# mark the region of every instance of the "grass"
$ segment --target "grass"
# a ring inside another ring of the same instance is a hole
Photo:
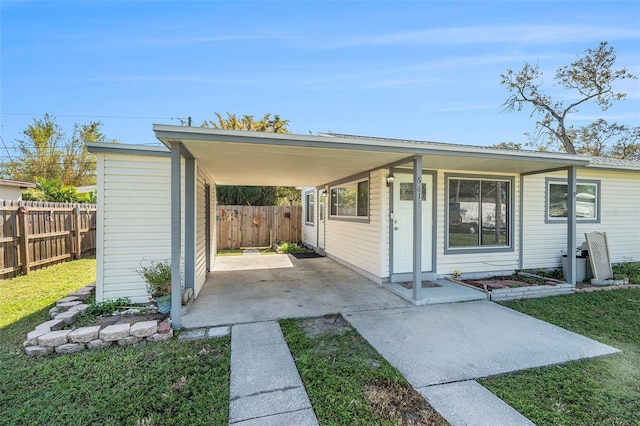
[[[96,259],[84,259],[76,261],[61,263],[45,269],[34,271],[29,274],[6,280],[0,281],[0,311],[2,315],[0,319],[0,328],[10,324],[51,304],[58,299],[86,285],[95,281],[96,267]]]
[[[217,251],[216,256],[239,256],[243,255],[244,249],[221,249]],[[274,254],[278,253],[271,247],[266,248],[258,248],[260,255],[265,255]]]
[[[426,424],[431,425],[446,424],[443,418],[432,410],[420,395],[415,392],[401,375],[385,360],[351,327],[338,315],[314,319],[287,319],[279,321],[283,332],[303,381],[320,425],[387,425]],[[318,330],[318,324],[325,324]]]
[[[196,341],[181,341],[173,340],[140,346],[79,352],[72,355],[51,355],[35,358],[26,356],[21,348],[26,334],[38,324],[48,319],[48,311],[55,300],[93,280],[96,272],[89,261],[75,261],[49,268],[26,276],[0,282],[3,307],[2,324],[0,331],[0,423],[10,425],[61,425],[84,424],[117,425],[194,425],[227,424],[229,401],[229,368],[230,360],[229,337]],[[5,319],[4,306],[11,307],[11,316]]]
[[[602,292],[586,293],[530,300],[505,302],[504,305],[620,349],[624,353],[610,357],[569,363],[564,365],[540,368],[512,375],[482,380],[482,384],[538,425],[640,425],[640,327],[640,290],[629,289]]]

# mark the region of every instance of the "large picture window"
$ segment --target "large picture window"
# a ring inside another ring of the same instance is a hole
[[[576,217],[578,221],[591,222],[599,222],[600,200],[600,181],[592,181],[578,180],[576,186]],[[561,222],[566,221],[568,209],[567,200],[567,192],[568,185],[566,180],[547,178],[546,183],[546,222]]]
[[[350,182],[331,187],[330,192],[331,201],[330,217],[339,217],[368,218],[369,212],[369,179]]]
[[[489,178],[463,178],[453,177],[448,179],[448,210],[447,233],[448,249],[497,248],[508,248],[511,244],[511,193],[512,181]]]

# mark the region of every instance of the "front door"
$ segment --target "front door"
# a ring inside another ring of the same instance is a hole
[[[393,186],[393,232],[393,274],[413,272],[413,174],[397,174]],[[432,175],[423,175],[422,182],[422,272],[433,271],[432,264],[432,201],[433,179]]]

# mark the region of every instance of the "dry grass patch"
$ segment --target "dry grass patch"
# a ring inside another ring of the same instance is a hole
[[[444,425],[446,423],[440,415],[431,408],[417,391],[407,384],[402,384],[385,380],[380,382],[370,383],[363,386],[362,391],[369,402],[373,413],[383,419],[391,421],[395,424],[403,426]]]

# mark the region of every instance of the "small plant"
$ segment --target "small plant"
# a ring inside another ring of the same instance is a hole
[[[278,252],[281,253],[309,253],[314,251],[309,249],[308,249],[295,243],[289,242],[283,242],[279,245],[278,250]]]
[[[147,290],[152,298],[167,296],[171,295],[171,263],[166,259],[165,261],[150,261],[148,266],[144,266],[141,262],[141,267],[137,271],[147,284]]]
[[[128,307],[133,305],[130,299],[125,297],[126,298],[119,298],[115,300],[110,300],[98,303],[94,301],[90,303],[85,314],[97,316],[101,316],[110,315],[119,310],[123,307],[127,306]]]
[[[640,262],[626,262],[615,266],[613,266],[614,279],[621,279],[628,278],[629,283],[636,284],[640,284]]]
[[[453,274],[453,278],[457,280],[460,279],[461,275],[461,271],[459,270],[455,270]]]

